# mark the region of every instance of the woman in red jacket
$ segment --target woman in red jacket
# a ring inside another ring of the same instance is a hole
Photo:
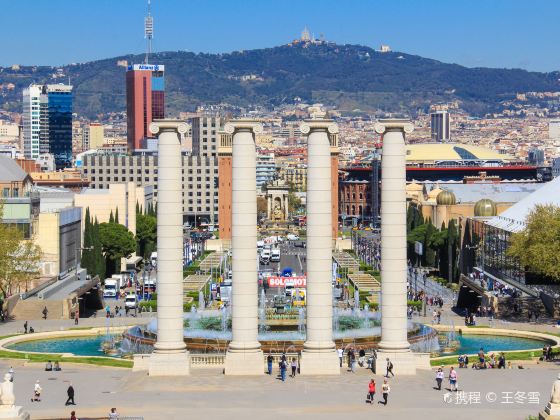
[[[375,380],[373,379],[371,379],[370,383],[368,384],[368,388],[367,401],[365,402],[369,402],[371,404],[373,404],[375,392]]]

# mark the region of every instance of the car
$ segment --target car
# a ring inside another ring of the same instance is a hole
[[[287,236],[287,240],[290,241],[297,241],[299,240],[299,236],[295,234],[288,234]]]
[[[137,308],[138,303],[138,299],[136,294],[128,294],[125,298],[125,307],[130,309],[134,309]]]
[[[273,249],[271,252],[270,261],[273,262],[279,262],[281,261],[281,257],[280,250],[278,249]]]
[[[294,247],[297,247],[306,248],[306,242],[304,241],[297,241],[294,243]]]

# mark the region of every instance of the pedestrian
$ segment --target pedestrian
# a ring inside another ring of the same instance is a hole
[[[41,401],[41,397],[42,389],[40,385],[40,381],[38,380],[37,380],[34,386],[33,397],[32,395],[31,402],[35,402],[35,401],[39,402]]]
[[[48,310],[46,306],[45,306],[42,312],[43,316],[43,317],[46,321],[48,314]]]
[[[381,403],[385,405],[386,407],[388,400],[388,396],[390,392],[390,387],[386,379],[385,379],[382,385],[382,393],[383,401],[379,401],[378,403]]]
[[[297,362],[296,358],[292,358],[291,367],[291,377],[294,378],[295,378],[297,371]]]
[[[74,410],[71,413],[71,415],[70,420],[77,420],[76,413]]]
[[[395,376],[393,372],[393,364],[390,360],[389,358],[386,358],[387,363],[386,370],[387,370],[386,375],[387,379],[389,376],[390,373],[393,377]]]
[[[25,321],[24,326],[24,333],[27,334],[28,330],[28,321]]]
[[[365,362],[365,358],[366,354],[364,349],[363,348],[359,350],[359,365],[360,367],[364,367]]]
[[[452,366],[450,369],[449,377],[450,387],[450,391],[454,391],[457,392],[457,373]]]
[[[366,404],[367,403],[373,404],[374,400],[375,390],[375,381],[373,378],[370,381],[369,385],[368,383],[368,392],[366,400]]]
[[[337,349],[337,351],[338,355],[340,364],[341,369],[343,365],[343,357],[344,351],[342,347],[342,346]]]
[[[74,319],[75,325],[78,325],[79,323],[79,312],[77,309],[75,312],[75,315]]]
[[[118,419],[119,417],[119,415],[115,408],[111,408],[111,410],[109,414],[109,419],[111,420]]]
[[[442,368],[441,367],[437,369],[436,376],[437,390],[441,390],[441,386],[444,378],[444,373]]]
[[[351,359],[350,364],[350,369],[354,374],[356,371],[356,355],[354,351],[352,351]]]
[[[8,372],[8,373],[10,376],[10,382],[13,382],[14,380],[14,370],[12,366],[10,366],[10,368]]]
[[[267,362],[268,374],[271,375],[272,375],[273,357],[269,351],[269,353],[267,357]]]
[[[72,383],[70,383],[68,388],[67,391],[67,395],[68,397],[65,404],[66,406],[69,405],[76,405],[74,399],[75,391],[72,385]]]
[[[286,376],[287,364],[285,360],[283,358],[280,362],[280,367],[281,379],[284,383],[285,382]]]
[[[108,304],[105,309],[106,311],[106,317],[109,318],[110,316],[110,307]]]

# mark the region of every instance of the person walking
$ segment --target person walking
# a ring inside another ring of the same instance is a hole
[[[39,402],[41,401],[41,397],[42,389],[40,385],[40,381],[38,380],[37,380],[34,386],[33,397],[32,395],[31,402],[35,402],[35,401]]]
[[[437,369],[436,376],[437,390],[441,390],[442,383],[444,379],[444,373],[442,368],[441,367]]]
[[[77,420],[76,413],[74,410],[71,413],[71,415],[70,420]]]
[[[342,347],[342,346],[338,348],[337,351],[340,364],[341,369],[343,365],[343,359],[344,351]]]
[[[367,396],[366,403],[369,403],[373,405],[376,388],[375,380],[372,378],[369,383],[368,386],[368,392]]]
[[[457,386],[457,373],[452,366],[450,369],[449,377],[450,387],[450,391],[455,391],[456,393],[458,389]]]
[[[46,306],[45,306],[42,312],[43,316],[43,317],[46,321],[48,314],[48,310]]]
[[[79,312],[77,309],[75,312],[75,315],[74,319],[75,325],[78,325],[79,323]]]
[[[24,334],[27,334],[28,330],[28,321],[25,321],[24,326]]]
[[[268,374],[271,375],[272,375],[273,359],[273,357],[269,351],[269,353],[267,357],[267,362]]]
[[[67,399],[65,405],[76,405],[74,399],[75,391],[72,385],[72,383],[70,383],[68,388],[67,391],[68,398]]]
[[[388,401],[388,396],[390,392],[390,387],[387,380],[385,379],[382,385],[382,393],[383,401],[379,401],[378,403],[381,403],[385,405],[383,406],[386,406]]]
[[[386,377],[389,378],[389,374],[390,374],[394,377],[395,376],[393,372],[393,365],[389,358],[386,358],[387,365],[386,366]]]
[[[112,420],[119,419],[119,415],[115,408],[111,408],[111,410],[109,414],[109,419]]]
[[[10,376],[10,382],[13,382],[14,380],[14,370],[12,366],[10,366],[10,368],[8,372],[8,373]]]
[[[287,363],[285,359],[282,359],[280,362],[280,368],[281,378],[282,382],[285,382],[286,376],[287,367]]]
[[[291,365],[291,377],[294,378],[296,377],[297,369],[297,362],[296,358],[292,358]]]
[[[352,356],[350,362],[350,369],[352,373],[355,373],[356,371],[356,354],[353,350],[352,352]]]

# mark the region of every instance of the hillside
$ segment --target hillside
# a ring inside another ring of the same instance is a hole
[[[199,104],[228,103],[234,105],[276,105],[286,102],[291,103],[297,96],[304,100],[334,105],[344,110],[361,109],[367,111],[414,112],[438,101],[460,100],[463,108],[474,114],[480,114],[500,108],[500,102],[514,97],[517,92],[560,91],[559,72],[539,73],[516,69],[470,68],[397,52],[381,53],[365,46],[328,44],[314,45],[297,45],[222,54],[198,54],[186,52],[164,52],[154,55],[152,62],[166,65],[166,82],[167,110],[170,115],[193,109]],[[67,82],[67,76],[75,87],[75,113],[91,117],[101,113],[125,111],[124,67],[117,65],[117,61],[142,62],[143,56],[124,56],[62,67],[65,77],[56,80]],[[21,108],[21,90],[30,83],[55,82],[52,76],[56,69],[52,67],[23,67],[19,69],[0,68],[0,84],[15,83],[15,89],[0,91],[2,106],[6,109],[17,110]]]

